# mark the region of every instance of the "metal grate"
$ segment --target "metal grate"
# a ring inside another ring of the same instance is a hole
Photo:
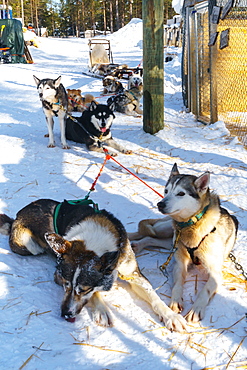
[[[234,2],[230,10],[224,18],[215,23],[212,22],[211,14],[214,5],[220,7],[221,17],[225,8],[229,4],[229,0],[209,0],[196,4],[186,3],[183,10],[184,26],[184,36],[182,68],[184,102],[190,112],[195,114],[196,118],[206,124],[213,123],[218,120],[224,121],[231,134],[238,137],[243,144],[247,146],[247,25],[247,0]],[[215,43],[209,47],[210,36],[216,32],[217,36]],[[225,43],[222,42],[222,36],[226,33]]]

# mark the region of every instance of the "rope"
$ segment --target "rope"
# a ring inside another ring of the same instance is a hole
[[[124,166],[113,157],[111,156],[106,148],[103,148],[104,151],[108,157],[114,161],[123,168],[129,173],[144,184],[145,185],[152,190],[158,195],[162,198],[163,198],[163,195],[162,195],[154,189],[144,181],[141,179],[136,175]]]
[[[108,159],[110,159],[111,156],[108,154],[106,154],[104,161],[100,169],[98,174],[95,179],[94,182],[93,182],[88,194],[88,197],[90,193],[95,190],[95,186],[97,182],[97,181],[101,174],[106,163]]]

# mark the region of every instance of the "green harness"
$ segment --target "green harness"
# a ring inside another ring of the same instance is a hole
[[[92,205],[94,210],[96,213],[100,213],[100,211],[98,207],[98,204],[93,202],[90,198],[89,200],[89,196],[88,194],[85,198],[77,200],[66,200],[67,203],[73,206],[81,205],[83,206]],[[61,207],[64,202],[60,202],[55,208],[53,218],[53,224],[55,232],[56,233],[58,233],[58,228],[57,221],[58,217]]]

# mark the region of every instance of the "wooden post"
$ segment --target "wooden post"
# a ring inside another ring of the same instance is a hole
[[[164,0],[142,0],[142,7],[143,29],[143,67],[144,71],[143,80],[144,85],[143,96],[143,127],[144,131],[153,134],[164,128],[164,39],[163,35],[164,9]]]

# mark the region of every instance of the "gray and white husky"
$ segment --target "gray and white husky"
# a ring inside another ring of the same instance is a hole
[[[143,95],[143,82],[142,78],[138,75],[132,75],[128,81],[128,89],[123,91],[112,97],[108,98],[107,103],[109,105],[114,103],[115,107],[115,111],[129,115],[136,116],[142,115],[144,113],[140,107],[140,101]]]
[[[128,234],[129,239],[132,240],[132,246],[136,253],[140,251],[146,246],[156,246],[165,248],[169,248],[169,237],[171,237],[172,229],[174,234],[173,239],[176,248],[175,257],[175,264],[173,272],[174,283],[170,305],[170,308],[177,313],[183,311],[183,287],[186,276],[188,265],[191,263],[202,266],[208,274],[208,279],[202,290],[186,316],[187,321],[192,322],[196,322],[200,320],[204,317],[206,307],[221,283],[222,277],[222,269],[224,261],[233,247],[236,239],[238,224],[236,217],[229,214],[228,211],[220,206],[219,196],[209,190],[210,175],[208,171],[198,177],[192,175],[180,174],[176,164],[174,164],[164,192],[164,197],[157,205],[160,212],[170,216],[163,219],[142,220],[139,224],[139,228],[138,232]]]
[[[54,122],[53,117],[55,116],[59,118],[61,134],[61,141],[63,149],[70,149],[66,141],[65,132],[66,116],[68,105],[68,99],[66,91],[64,87],[61,83],[61,75],[56,79],[39,79],[35,76],[33,76],[36,84],[40,100],[41,100],[43,109],[46,119],[48,130],[49,142],[48,147],[50,148],[55,147],[54,135],[53,130]]]

